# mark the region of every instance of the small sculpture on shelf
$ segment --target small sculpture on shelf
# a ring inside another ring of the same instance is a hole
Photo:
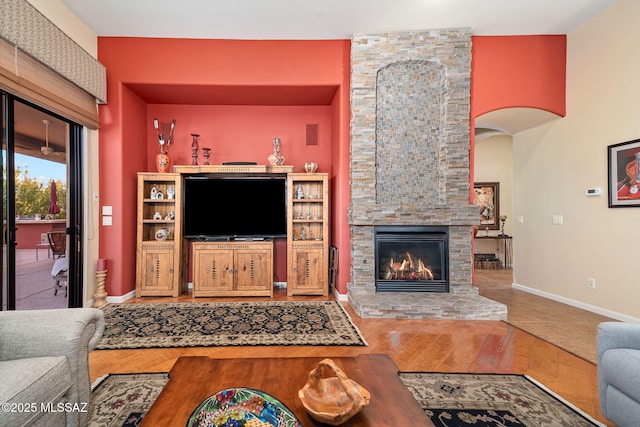
[[[193,133],[195,134],[191,134],[192,138],[192,143],[191,147],[192,153],[192,161],[191,165],[197,165],[198,163],[198,147],[199,149],[198,139],[200,135]]]
[[[299,185],[296,187],[295,194],[295,198],[298,199],[304,199],[304,192],[302,188],[303,187]]]
[[[280,166],[284,164],[285,159],[281,153],[281,142],[280,138],[276,137],[273,141],[273,147],[274,151],[268,158],[269,163],[273,166]]]

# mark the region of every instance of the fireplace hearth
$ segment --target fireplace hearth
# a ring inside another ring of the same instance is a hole
[[[448,227],[412,226],[379,226],[374,229],[376,273],[376,292],[449,292],[448,273]]]

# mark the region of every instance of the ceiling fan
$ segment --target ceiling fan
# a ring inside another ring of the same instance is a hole
[[[49,124],[50,124],[49,120],[44,119],[43,122],[45,126],[45,146],[41,146],[40,148],[41,152],[44,156],[50,156],[56,154],[54,151],[53,147],[49,147]]]

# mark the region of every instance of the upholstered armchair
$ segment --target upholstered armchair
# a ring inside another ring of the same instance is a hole
[[[88,363],[88,353],[96,347],[104,332],[104,316],[102,311],[94,308],[62,309],[0,312],[0,406],[0,426],[83,426],[87,424],[91,390]]]
[[[604,416],[619,427],[638,426],[640,421],[640,324],[634,323],[612,322],[605,322],[598,325],[597,338],[598,376],[599,399],[601,410]]]

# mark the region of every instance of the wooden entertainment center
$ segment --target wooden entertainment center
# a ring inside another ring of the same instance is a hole
[[[200,241],[183,237],[182,222],[184,205],[182,184],[185,177],[213,174],[220,176],[274,175],[286,178],[287,295],[328,295],[329,279],[329,194],[327,173],[293,173],[293,166],[237,165],[175,166],[173,173],[138,172],[137,222],[136,296],[164,296],[177,297],[187,291],[187,275],[190,257],[192,261],[193,297],[227,296],[273,296],[274,240],[231,239],[224,241]],[[265,206],[256,206],[257,214]]]

